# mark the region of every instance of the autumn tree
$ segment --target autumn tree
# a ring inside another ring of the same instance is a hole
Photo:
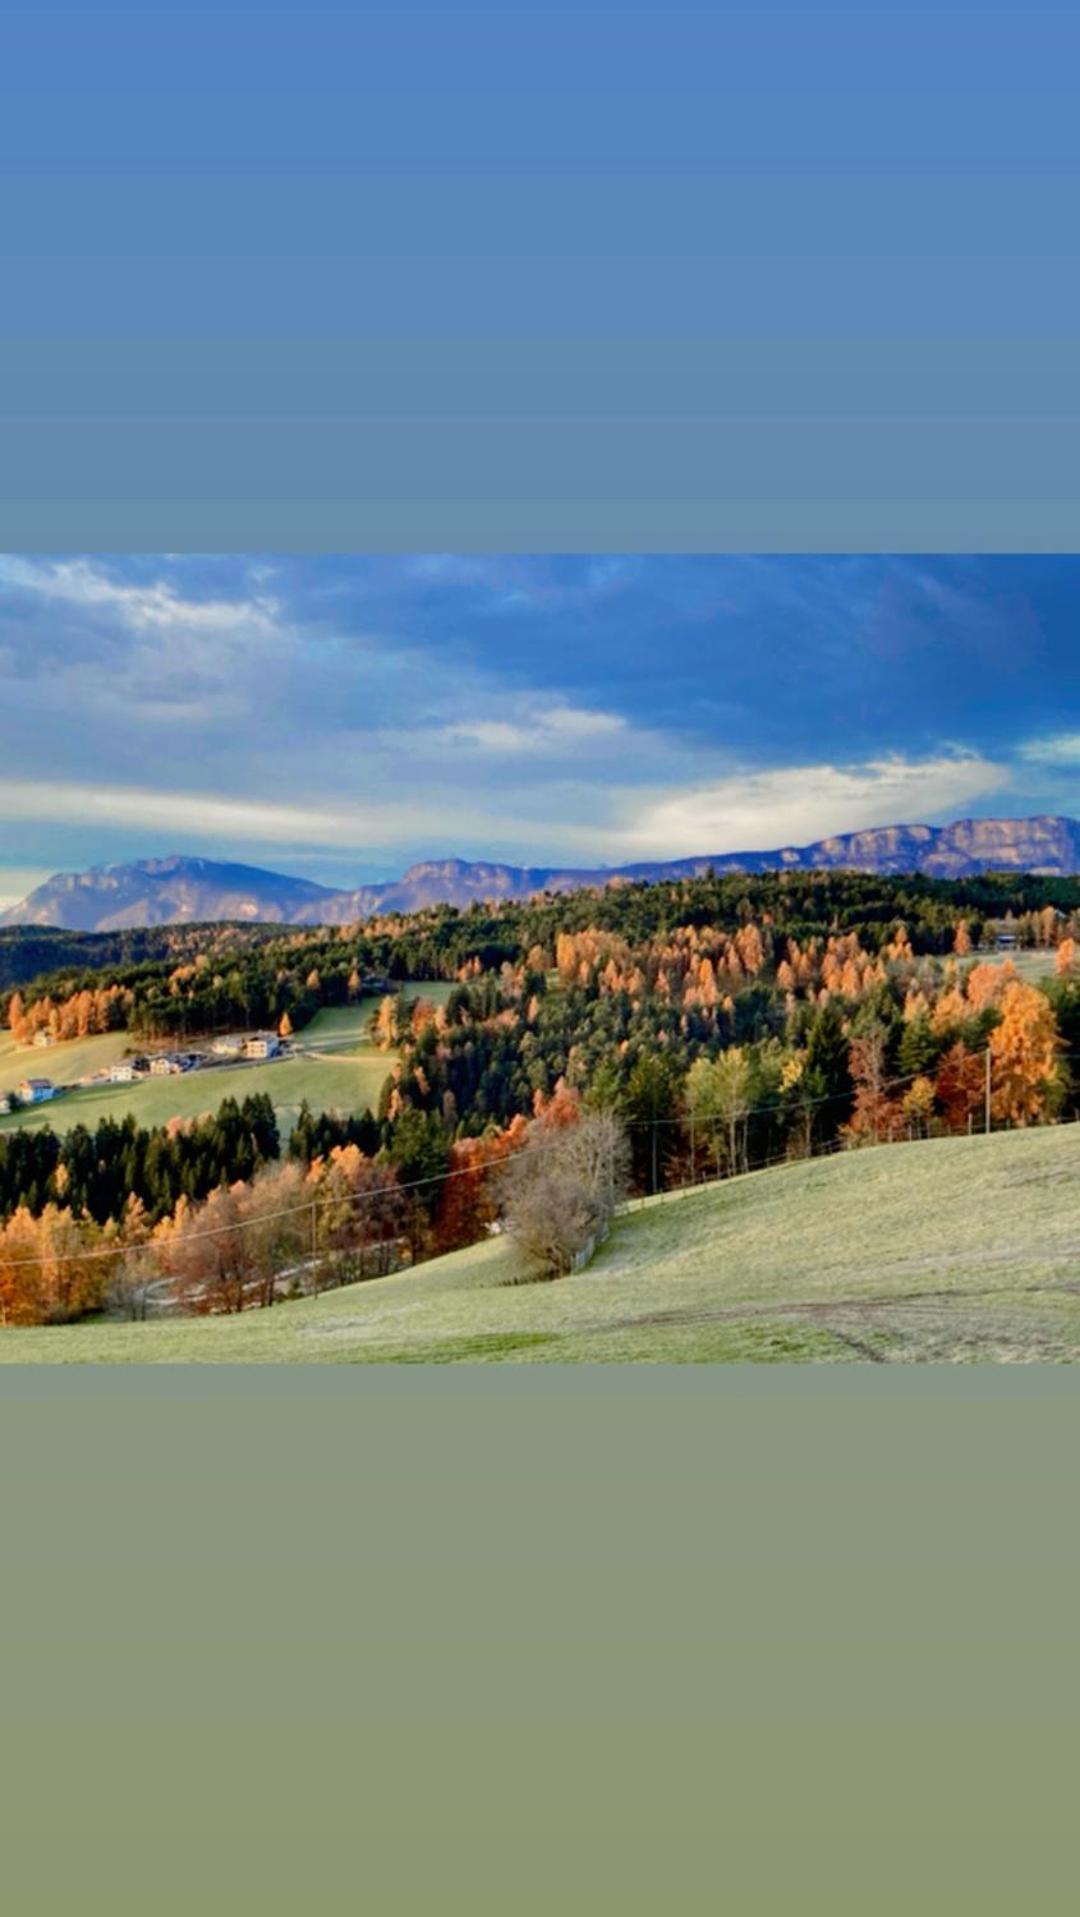
[[[115,1253],[101,1231],[88,1221],[76,1218],[68,1208],[50,1205],[37,1217],[25,1209],[17,1210],[0,1232],[0,1323],[7,1325],[66,1324],[100,1308],[106,1296]]]
[[[374,1040],[380,1049],[391,1050],[398,1045],[403,1029],[405,1016],[403,996],[386,994],[381,999],[373,1021]]]
[[[853,1037],[850,1050],[849,1067],[855,1089],[854,1108],[844,1132],[851,1143],[884,1142],[902,1135],[905,1116],[901,1102],[894,1095],[886,1060],[886,1032],[880,1027],[874,1027]]]
[[[315,1161],[308,1172],[307,1189],[314,1197],[315,1242],[322,1264],[314,1270],[313,1283],[317,1288],[324,1272],[340,1282],[386,1273],[395,1261],[394,1252],[407,1227],[407,1201],[393,1166],[365,1154],[356,1144],[333,1147],[325,1159]]]
[[[939,1063],[935,1083],[935,1098],[943,1113],[950,1132],[962,1133],[971,1129],[977,1114],[981,1114],[985,1101],[985,1060],[984,1055],[972,1052],[958,1039],[944,1053]]]
[[[990,1034],[992,1114],[997,1121],[1020,1126],[1043,1120],[1051,1114],[1058,1086],[1059,1037],[1053,1011],[1047,996],[1033,987],[1017,980],[1008,984],[1001,998],[1001,1022]]]
[[[929,1076],[921,1075],[916,1077],[903,1096],[901,1106],[902,1115],[909,1135],[914,1138],[930,1136],[935,1111],[935,1083]]]

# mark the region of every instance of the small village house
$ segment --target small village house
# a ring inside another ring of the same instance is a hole
[[[127,1058],[116,1061],[109,1069],[107,1076],[110,1083],[131,1083],[147,1075],[149,1071],[149,1061],[144,1058]]]
[[[244,1056],[249,1059],[261,1061],[278,1057],[282,1049],[282,1041],[278,1034],[272,1033],[257,1033],[248,1038],[244,1046]]]

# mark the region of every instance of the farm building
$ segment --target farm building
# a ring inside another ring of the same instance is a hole
[[[132,1083],[144,1077],[150,1072],[150,1063],[147,1058],[139,1056],[119,1060],[110,1067],[107,1076],[110,1083]]]
[[[232,1034],[218,1036],[212,1042],[212,1051],[216,1057],[237,1058],[243,1055],[246,1041],[242,1035]]]
[[[19,1087],[19,1097],[25,1103],[36,1104],[52,1099],[56,1094],[56,1088],[52,1081],[45,1078],[34,1077],[23,1080]]]
[[[10,1113],[11,1109],[11,1100],[9,1095],[5,1093],[0,1093],[0,1116]]]
[[[259,1033],[248,1038],[244,1046],[244,1057],[253,1060],[265,1060],[277,1057],[282,1050],[282,1042],[279,1036],[273,1033]]]
[[[184,1068],[179,1058],[174,1054],[161,1054],[151,1059],[149,1069],[151,1075],[160,1077],[179,1074]]]
[[[56,1042],[53,1034],[44,1029],[40,1029],[34,1034],[33,1043],[37,1048],[45,1048],[50,1047]]]

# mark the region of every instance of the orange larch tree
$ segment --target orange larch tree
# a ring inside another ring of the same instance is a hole
[[[1051,1115],[1058,1078],[1057,1065],[1060,1043],[1054,1012],[1045,994],[1017,979],[1007,985],[1001,999],[1002,1019],[990,1035],[992,1102],[992,1115],[1001,1122],[1017,1125],[1039,1122]]]

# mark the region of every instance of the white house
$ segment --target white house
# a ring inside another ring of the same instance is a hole
[[[11,1112],[11,1100],[9,1095],[5,1093],[0,1093],[0,1115],[5,1115]]]
[[[150,1074],[154,1076],[178,1075],[184,1068],[177,1056],[173,1054],[161,1054],[152,1058],[150,1062]]]
[[[55,1042],[54,1035],[45,1029],[40,1029],[34,1033],[33,1043],[36,1047],[43,1048],[51,1047]]]
[[[121,1059],[110,1067],[107,1075],[110,1083],[130,1083],[143,1074],[137,1072],[134,1060],[128,1059]]]
[[[244,1057],[254,1060],[265,1060],[277,1057],[282,1049],[280,1036],[273,1033],[259,1033],[249,1038],[244,1045]]]
[[[25,1103],[35,1104],[52,1099],[56,1094],[56,1087],[49,1079],[34,1077],[25,1079],[19,1085],[19,1097]]]

